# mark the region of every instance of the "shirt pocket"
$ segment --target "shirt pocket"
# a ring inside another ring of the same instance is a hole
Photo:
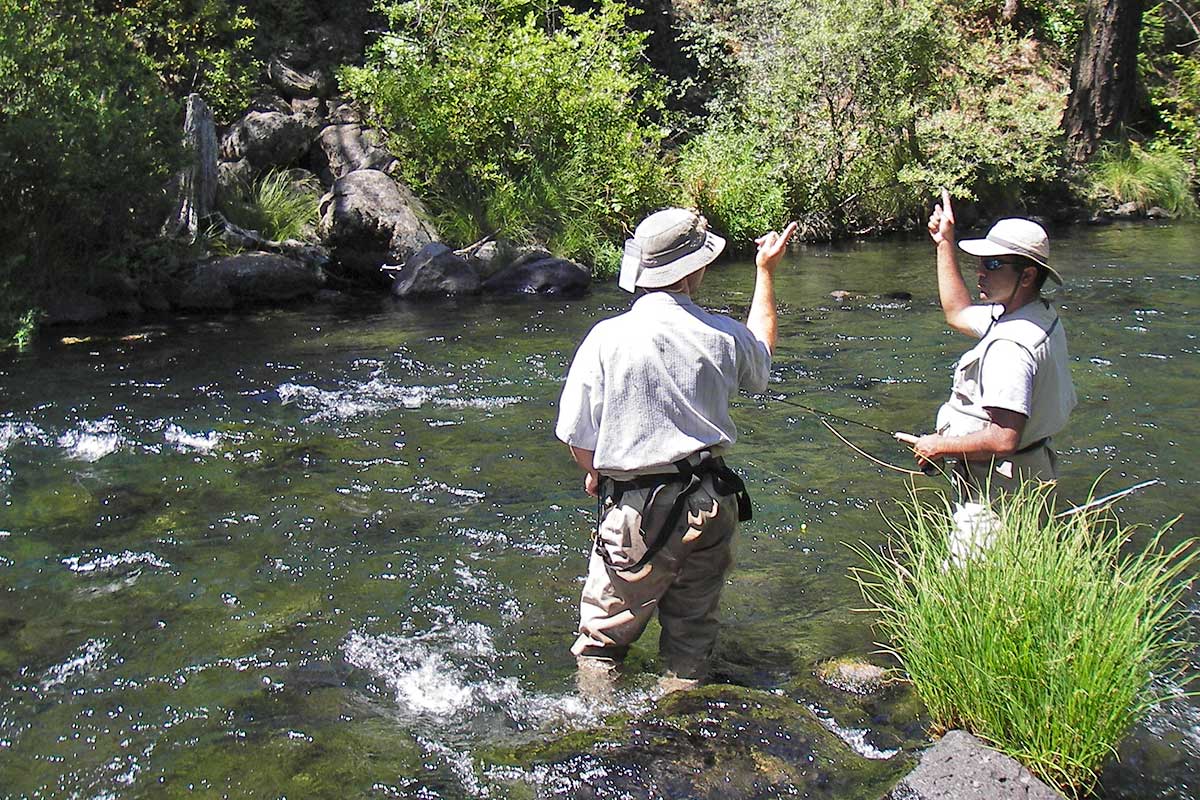
[[[973,348],[961,357],[955,369],[952,391],[959,403],[963,406],[972,406],[978,403],[982,393],[981,379],[982,353]]]

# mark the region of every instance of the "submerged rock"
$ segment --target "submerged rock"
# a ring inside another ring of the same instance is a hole
[[[538,765],[540,797],[590,798],[627,796],[640,797],[670,796],[731,800],[779,795],[876,798],[907,766],[904,758],[871,761],[858,756],[802,706],[784,696],[725,685],[714,685],[695,690],[673,693],[660,700],[652,711],[610,730],[606,741],[597,742],[575,733],[571,738],[585,746],[584,751],[567,754],[557,741],[519,753]]]
[[[466,261],[447,246],[439,242],[432,242],[426,245],[408,260],[401,269],[395,272],[392,287],[392,294],[398,297],[409,297],[436,294],[452,295],[477,293],[480,288],[479,276]]]
[[[507,268],[503,268],[485,281],[483,287],[486,292],[508,294],[538,294],[547,296],[576,297],[585,294],[591,283],[591,273],[584,267],[569,260],[549,256],[536,259],[520,259]]]
[[[881,689],[888,679],[889,672],[884,668],[865,661],[849,658],[838,658],[821,664],[817,669],[817,676],[824,684],[849,693],[862,695],[873,694]]]
[[[174,303],[180,307],[194,309],[229,309],[239,305],[290,300],[314,294],[324,283],[323,273],[296,260],[279,254],[260,252],[252,252],[216,259],[196,266],[180,289]]]

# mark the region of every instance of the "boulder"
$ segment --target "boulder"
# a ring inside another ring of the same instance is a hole
[[[587,292],[591,282],[591,274],[587,268],[568,260],[551,256],[535,259],[519,259],[509,266],[500,270],[485,281],[483,287],[485,292],[503,294],[535,294],[554,297],[578,297]]]
[[[394,160],[393,156],[381,146],[382,136],[376,131],[357,124],[335,124],[324,126],[313,145],[311,159],[324,183],[330,185],[351,172],[361,169],[386,170]]]
[[[884,800],[1011,800],[1063,800],[1063,795],[1043,783],[1015,760],[986,746],[973,735],[956,729],[948,733],[922,755],[919,765],[896,785]]]
[[[336,181],[330,191],[322,198],[320,208],[320,233],[326,244],[331,248],[333,259],[350,273],[380,281],[384,279],[378,269],[385,263],[405,262],[425,245],[438,240],[437,232],[425,219],[429,214],[409,189],[379,170],[361,169],[349,173]]]
[[[65,289],[49,295],[43,304],[41,324],[48,325],[79,323],[91,323],[104,318],[115,311],[109,304],[94,296],[77,290]]]
[[[1141,210],[1139,204],[1134,201],[1121,204],[1113,213],[1113,215],[1120,218],[1133,218],[1141,215]]]
[[[292,165],[307,152],[312,138],[312,132],[303,119],[291,114],[286,114],[276,111],[251,111],[231,127],[222,142],[221,153],[224,161],[246,160],[256,172],[272,167]]]
[[[303,63],[308,59],[297,59],[289,58],[285,55],[275,55],[270,59],[267,69],[268,80],[288,99],[301,98],[328,98],[335,83],[324,68]]]
[[[174,299],[177,306],[191,309],[228,309],[237,306],[290,300],[315,294],[324,284],[324,274],[296,260],[279,254],[263,252],[250,252],[216,259],[196,265],[187,278]]]
[[[243,158],[233,161],[223,161],[218,164],[217,172],[218,176],[218,185],[222,191],[231,191],[239,187],[248,186],[254,177],[255,170],[248,160]]]
[[[431,242],[407,260],[401,269],[394,273],[392,294],[398,297],[412,297],[426,295],[457,295],[478,293],[480,289],[480,278],[466,260],[456,254],[447,246],[439,242]]]
[[[1146,217],[1150,219],[1168,219],[1172,216],[1170,212],[1163,208],[1158,206],[1154,206],[1146,211]]]

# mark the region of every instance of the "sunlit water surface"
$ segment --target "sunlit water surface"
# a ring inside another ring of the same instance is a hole
[[[616,710],[636,712],[655,702],[654,636],[644,638],[616,695],[603,702],[576,693],[569,647],[593,507],[552,427],[562,379],[574,347],[595,320],[627,308],[628,296],[604,286],[575,302],[477,300],[407,304],[376,297],[325,308],[46,332],[30,352],[4,355],[0,367],[0,794],[7,797],[154,797],[163,795],[464,798],[571,791],[571,776],[505,766],[491,754],[597,724]],[[1054,294],[1067,327],[1080,405],[1059,444],[1065,495],[1078,500],[1104,469],[1103,491],[1155,477],[1166,483],[1121,502],[1122,519],[1155,527],[1182,512],[1173,540],[1196,534],[1200,229],[1184,224],[1077,230],[1055,240],[1056,258],[1069,283]],[[856,458],[805,414],[778,401],[742,398],[734,415],[741,433],[735,459],[757,502],[756,520],[744,527],[725,606],[718,674],[760,688],[812,685],[803,705],[819,714],[863,757],[889,758],[898,734],[884,715],[865,730],[833,719],[834,692],[804,678],[823,660],[843,653],[875,659],[871,622],[847,573],[856,560],[846,543],[883,541],[880,505],[905,492],[904,478]],[[771,393],[895,430],[925,430],[949,384],[952,359],[970,343],[947,332],[939,311],[928,243],[896,240],[798,251],[780,270],[781,338]],[[1200,791],[1200,708],[1182,699],[1155,710],[1104,776],[1104,797],[1192,798]],[[732,263],[710,271],[699,299],[743,318],[752,288],[752,266]],[[904,451],[869,430],[844,431],[876,454],[904,462]]]

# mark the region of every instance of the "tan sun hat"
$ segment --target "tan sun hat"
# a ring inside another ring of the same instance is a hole
[[[1036,222],[1022,218],[1008,218],[997,221],[990,229],[984,239],[970,239],[959,242],[959,247],[967,253],[980,257],[1015,255],[1028,258],[1047,270],[1050,278],[1060,285],[1064,284],[1061,275],[1049,263],[1050,249],[1049,238],[1044,228]]]
[[[707,265],[718,257],[726,245],[725,239],[710,232],[704,217],[694,210],[679,208],[668,208],[652,214],[639,224],[632,238],[626,241],[618,285],[626,291],[632,292],[637,288],[660,288],[671,285]]]

